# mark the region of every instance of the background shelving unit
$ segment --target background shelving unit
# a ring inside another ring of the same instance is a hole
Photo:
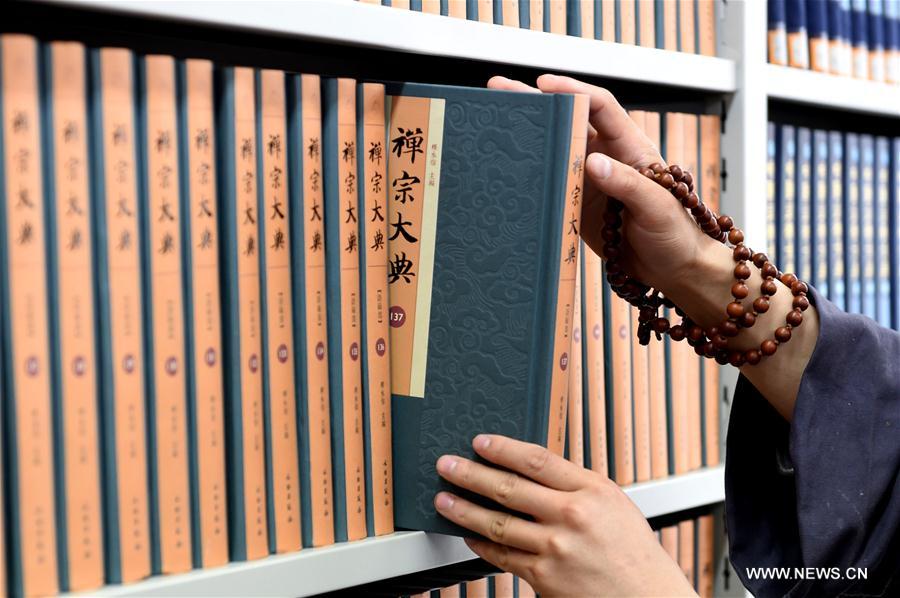
[[[110,33],[94,43],[120,43],[197,56],[214,51],[239,61],[265,60],[271,67],[358,77],[419,79],[425,81],[479,85],[492,73],[529,79],[542,72],[566,73],[609,87],[628,107],[714,112],[722,115],[722,209],[740,222],[750,246],[766,252],[766,125],[771,107],[793,106],[817,110],[837,120],[865,117],[900,127],[900,88],[766,64],[766,6],[764,2],[715,0],[718,58],[569,37],[356,3],[351,0],[238,1],[38,0],[19,4],[19,13],[33,18],[56,14],[57,19],[32,25],[37,32],[48,28],[57,36],[77,35],[80,30],[104,28]],[[99,593],[106,596],[305,595],[338,590],[472,561],[473,555],[459,539],[416,532],[399,532],[392,535],[150,580],[126,586],[110,586]],[[701,509],[722,511],[724,467],[720,466],[684,475],[637,485],[624,489],[647,517],[662,521]],[[743,589],[728,568],[723,531],[718,523],[716,595],[743,595]],[[722,440],[737,373],[730,368],[721,370]]]

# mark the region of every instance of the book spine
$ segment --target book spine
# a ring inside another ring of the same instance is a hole
[[[875,141],[876,150],[875,217],[876,239],[876,312],[877,320],[882,326],[891,327],[890,300],[891,290],[890,261],[890,241],[889,228],[890,214],[889,203],[890,149],[889,140],[884,137],[878,137]]]
[[[544,31],[559,34],[566,35],[567,13],[567,2],[564,0],[544,0]]]
[[[767,215],[766,250],[775,260],[780,265],[780,256],[777,248],[777,233],[776,218],[777,212],[776,199],[778,192],[777,161],[777,153],[776,149],[778,145],[777,130],[775,123],[768,121],[767,126]]]
[[[99,432],[99,413],[97,409],[97,364],[94,310],[94,306],[91,207],[89,194],[86,57],[84,46],[71,42],[54,42],[44,46],[43,91],[45,113],[43,146],[47,172],[48,260],[51,273],[49,294],[55,301],[50,310],[52,337],[58,339],[53,349],[54,415],[58,438],[54,456],[59,472],[57,498],[60,589],[77,591],[97,588],[104,583]]]
[[[803,280],[811,280],[812,266],[811,251],[812,247],[811,190],[812,162],[812,142],[810,129],[803,127],[799,127],[796,132],[797,138],[797,164],[795,170],[796,206],[795,211],[796,233],[795,244],[796,266],[795,274]]]
[[[869,135],[859,135],[861,162],[859,184],[859,218],[861,251],[860,252],[860,270],[862,277],[862,313],[874,320],[876,319],[876,282],[875,278],[876,270],[875,231],[874,220],[875,216],[874,139]]]
[[[847,41],[843,25],[843,18],[841,4],[841,0],[827,0],[827,29],[829,52],[828,62],[829,66],[829,73],[837,75],[841,75],[845,74],[844,60],[844,54]]]
[[[422,0],[422,6],[421,11],[425,13],[436,14],[441,14],[440,10],[441,6],[440,0]]]
[[[567,34],[571,36],[578,37],[582,37],[582,29],[581,0],[565,0],[567,7],[566,18],[567,16]]]
[[[139,217],[142,237],[144,296],[150,301],[145,301],[143,312],[148,333],[145,338],[148,401],[151,520],[154,572],[170,573],[188,571],[192,565],[187,429],[186,381],[184,374],[185,354],[179,214],[179,189],[178,138],[176,124],[175,65],[172,56],[145,56],[137,63],[140,116],[138,131],[141,188]]]
[[[616,15],[617,7],[616,0],[598,0],[600,4],[599,8],[601,15],[601,35],[600,37],[603,41],[616,42],[617,38],[616,32],[617,28],[617,22]]]
[[[499,15],[499,24],[506,26],[518,28],[520,26],[519,17],[519,0],[499,0],[498,6],[495,4],[495,23]]]
[[[133,90],[132,56],[130,50],[110,49],[92,50],[92,96],[91,103],[93,182],[95,249],[97,253],[97,298],[100,308],[98,334],[102,359],[101,407],[104,430],[105,528],[106,563],[108,582],[128,582],[143,578],[151,573],[149,491],[144,384],[144,363],[141,274],[139,249],[141,240],[137,217],[137,177],[135,116]]]
[[[721,173],[721,118],[717,115],[701,115],[700,120],[700,189],[701,195],[711,210],[718,214],[720,209]],[[720,386],[720,367],[712,361],[701,361],[703,414],[703,463],[708,466],[718,464],[720,460],[720,421],[719,408]]]
[[[689,583],[696,588],[695,547],[695,520],[685,520],[677,523],[678,547],[678,563]]]
[[[862,313],[861,266],[860,185],[860,171],[861,167],[860,156],[859,137],[852,133],[846,133],[844,137],[844,191],[845,250],[847,274],[847,311],[854,313]]]
[[[409,10],[411,7],[411,0],[390,0],[390,5],[391,7],[405,10]]]
[[[477,20],[486,23],[494,23],[493,6],[493,0],[476,0],[477,4]]]
[[[268,520],[269,551],[275,553],[290,552],[301,547],[300,496],[297,424],[292,284],[290,256],[292,207],[287,198],[286,103],[285,74],[280,70],[262,69],[256,73],[257,112],[256,147],[258,180],[257,195],[259,269],[261,276],[261,315],[263,382],[263,400],[266,428]]]
[[[697,520],[697,591],[701,598],[713,598],[714,594],[715,570],[715,544],[716,540],[715,529],[715,519],[713,514],[701,516]]]
[[[828,6],[825,0],[806,0],[807,30],[809,45],[809,63],[812,70],[828,73],[830,68],[828,28],[827,17]]]
[[[695,22],[696,0],[678,0],[679,42],[679,50],[688,53],[696,53],[696,31]]]
[[[786,0],[767,0],[767,32],[768,62],[772,64],[780,65],[784,66],[788,64],[787,27],[786,24]]]
[[[844,165],[843,140],[842,133],[835,131],[828,131],[828,158],[829,162],[828,175],[827,203],[828,235],[828,297],[842,310],[846,309],[847,303],[847,292],[848,286],[846,282],[847,271],[845,238],[846,234],[844,207]]]
[[[467,6],[468,0],[447,0],[447,15],[456,18],[467,19]]]
[[[384,86],[379,84],[360,84],[357,91],[357,130],[359,198],[360,275],[362,288],[361,331],[364,422],[366,442],[366,485],[367,527],[369,535],[382,535],[393,532],[393,501],[391,428],[391,395],[388,296],[387,210],[385,100]]]
[[[568,390],[568,367],[572,350],[571,337],[574,297],[574,288],[578,261],[579,233],[583,195],[583,171],[587,138],[588,96],[576,95],[574,99],[566,164],[565,195],[555,200],[564,205],[564,213],[559,261],[558,287],[555,318],[555,330],[550,392],[550,405],[547,435],[547,445],[550,450],[561,455],[563,450]]]
[[[595,27],[594,0],[578,0],[580,20],[580,36],[584,38],[593,39],[595,38]]]
[[[515,593],[516,578],[510,573],[501,573],[491,578],[493,582],[492,594],[493,598],[514,598]]]
[[[867,20],[869,60],[869,79],[874,81],[885,82],[884,19],[883,11],[882,0],[867,0]]]
[[[891,272],[891,315],[892,327],[896,330],[900,329],[900,137],[896,137],[891,140],[890,155],[890,167],[889,172],[891,179],[889,183],[890,205],[890,250]]]
[[[0,509],[0,588],[5,592],[9,591],[8,583],[10,576],[7,571],[9,546],[6,537],[7,526],[5,509]],[[3,388],[5,360],[0,357],[0,401],[0,405],[5,405],[7,398],[4,394]],[[4,255],[2,247],[0,247],[0,296],[6,298],[2,273]],[[4,409],[0,408],[0,429],[5,435],[6,425]],[[5,488],[7,484],[4,476],[0,476],[0,495],[5,496]],[[0,317],[0,333],[5,339],[5,318]],[[5,446],[0,442],[0,463],[4,457]],[[0,188],[2,188],[4,175],[0,168]],[[0,228],[0,243],[3,239],[2,226]],[[2,148],[2,132],[0,132],[0,148]],[[2,110],[2,99],[0,99],[0,110]]]
[[[809,49],[806,25],[806,9],[805,0],[786,0],[786,8],[785,12],[786,18],[787,42],[788,66],[800,68],[809,68]]]
[[[636,0],[637,38],[637,43],[641,46],[655,48],[656,44],[655,4],[654,0]]]
[[[57,570],[57,533],[55,523],[53,432],[54,425],[51,400],[50,351],[46,273],[44,192],[42,181],[41,123],[39,102],[38,43],[31,36],[7,34],[0,36],[0,87],[2,122],[0,126],[0,144],[5,172],[2,191],[5,206],[0,221],[0,246],[5,264],[5,321],[6,387],[11,395],[6,403],[7,434],[10,439],[8,461],[12,555],[10,577],[13,593],[27,595],[56,594],[60,588]]]
[[[617,14],[617,28],[618,32],[616,41],[621,43],[633,45],[637,43],[637,29],[636,16],[637,12],[636,3],[637,0],[617,0],[616,4]]]
[[[714,56],[717,54],[717,40],[715,10],[716,0],[697,0],[697,25],[698,51],[701,55]]]
[[[194,556],[194,566],[199,568],[223,565],[228,562],[228,526],[227,521],[223,370],[221,321],[218,216],[219,207],[217,202],[213,92],[213,67],[211,61],[190,59],[179,64],[180,138],[183,189],[182,199],[183,276],[187,319],[187,353],[188,399],[191,431],[192,501],[191,509]]]
[[[359,366],[360,338],[360,316],[356,154],[355,82],[351,78],[326,81],[323,105],[325,110],[324,127],[326,181],[325,186],[325,212],[328,303],[334,308],[328,311],[329,333],[329,382],[332,411],[333,465],[335,484],[335,529],[338,541],[359,539],[366,536],[366,517],[361,375]]]
[[[866,0],[851,0],[850,15],[850,36],[852,48],[852,75],[857,78],[869,79],[869,56],[868,45],[869,33],[868,29]]]
[[[606,407],[604,365],[603,275],[601,258],[592,250],[583,246],[583,272],[582,276],[583,316],[582,328],[584,351],[583,361],[584,379],[584,406],[583,410],[585,422],[585,466],[605,476],[608,475],[606,424]]]
[[[812,194],[811,205],[813,214],[812,221],[811,263],[812,269],[808,278],[821,294],[827,297],[830,293],[829,282],[830,275],[828,261],[828,231],[829,223],[827,209],[828,159],[828,141],[827,132],[822,130],[814,130],[813,135],[812,150],[813,154],[812,163],[812,175],[811,190]]]
[[[854,50],[853,21],[851,0],[840,0],[841,8],[841,22],[843,33],[843,43],[844,49],[842,59],[842,70],[841,74],[845,76],[854,76]]]
[[[900,84],[900,0],[885,0],[884,9],[884,31],[885,53],[885,77],[887,82],[894,84]]]
[[[567,412],[567,431],[568,459],[583,468],[584,461],[583,378],[582,302],[582,270],[581,265],[584,249],[583,244],[579,249],[578,265],[576,271],[572,325],[572,347],[569,368],[569,380]]]
[[[236,67],[221,70],[218,129],[222,143],[218,146],[221,171],[219,181],[222,214],[223,326],[225,343],[227,454],[230,464],[228,501],[230,517],[229,524],[230,551],[232,560],[259,559],[268,553],[267,499],[261,368],[260,277],[258,253],[258,218],[254,72],[252,68]]]
[[[630,345],[630,314],[629,305],[605,288],[606,302],[604,309],[608,315],[609,346],[606,352],[607,360],[606,374],[608,405],[608,418],[607,427],[611,441],[610,460],[610,477],[621,485],[631,484],[634,480],[634,430],[632,412],[632,363]]]
[[[789,273],[795,273],[797,268],[795,244],[797,194],[796,189],[796,146],[795,127],[787,125],[780,125],[779,130],[780,157],[779,161],[780,179],[780,195],[777,200],[778,208],[777,224],[780,235],[778,239],[778,244],[780,248],[779,266],[782,272]]]
[[[677,2],[661,0],[658,5],[662,14],[663,31],[662,42],[662,48],[668,50],[675,51],[679,51],[679,15],[680,7]]]

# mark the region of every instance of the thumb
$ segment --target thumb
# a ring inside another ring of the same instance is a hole
[[[602,153],[593,153],[588,156],[586,163],[586,173],[594,187],[602,193],[621,201],[632,215],[639,220],[644,219],[657,219],[661,213],[667,213],[674,205],[672,196],[656,183],[645,177],[632,167],[617,161]]]

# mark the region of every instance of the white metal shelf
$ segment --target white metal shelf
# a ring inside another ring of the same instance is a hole
[[[419,54],[474,60],[633,81],[639,81],[714,92],[733,92],[735,88],[735,62],[725,59],[559,35],[355,2],[351,0],[322,0],[234,2],[112,0],[52,0],[55,4],[262,33]],[[690,77],[678,77],[687,72]]]
[[[768,64],[763,74],[768,96],[770,98],[848,111],[895,117],[900,117],[900,86],[847,77],[843,77],[807,70]]]
[[[219,568],[200,570],[184,574],[158,577],[128,585],[112,586],[89,593],[96,596],[166,596],[170,597],[205,596],[308,596],[461,562],[475,557],[460,538],[420,532],[399,532],[391,535],[270,557],[255,561],[230,564]],[[631,486],[624,490],[648,518],[718,503],[724,500],[724,465]]]

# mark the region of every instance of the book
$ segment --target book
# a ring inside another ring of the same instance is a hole
[[[854,76],[855,59],[854,52],[853,21],[851,0],[840,0],[841,6],[841,14],[842,26],[845,40],[841,74],[845,76]]]
[[[213,90],[213,64],[208,60],[188,59],[178,63],[180,161],[182,165],[182,270],[186,319],[186,369],[190,430],[191,504],[193,563],[196,568],[219,566],[228,562],[228,506],[226,500],[225,414],[222,345],[219,252],[219,207],[217,203]]]
[[[519,21],[519,0],[493,0],[494,23],[517,28],[520,26]]]
[[[715,8],[716,4],[715,0],[697,0],[697,11],[696,22],[698,42],[697,45],[698,52],[702,55],[715,56],[717,52],[716,12]]]
[[[488,598],[489,593],[488,588],[488,582],[487,578],[483,578],[476,580],[465,582],[465,594],[466,598]]]
[[[510,573],[500,573],[491,578],[492,584],[493,598],[513,598],[515,594],[516,578]]]
[[[812,132],[812,141],[811,178],[810,187],[811,197],[810,204],[812,211],[812,228],[810,252],[811,269],[808,278],[811,284],[823,295],[827,297],[830,293],[829,282],[830,275],[828,259],[829,247],[828,194],[827,190],[829,178],[828,135],[827,131],[817,129]]]
[[[0,284],[3,290],[3,314],[6,334],[2,340],[8,396],[5,402],[8,444],[6,489],[9,497],[9,519],[7,524],[11,542],[9,580],[12,593],[22,595],[56,594],[60,588],[57,570],[57,532],[54,517],[55,513],[52,388],[46,275],[47,259],[45,248],[46,226],[42,172],[39,49],[37,41],[28,35],[6,34],[0,36],[0,112],[0,145],[5,173],[1,192],[4,206],[0,220]]]
[[[767,225],[766,234],[766,250],[771,259],[774,259],[775,263],[781,264],[781,253],[778,245],[777,222],[777,211],[778,203],[777,196],[780,190],[780,179],[778,170],[776,166],[778,153],[777,149],[778,145],[777,128],[776,124],[772,122],[767,122],[767,160],[766,164],[767,182],[767,198],[766,221]]]
[[[544,0],[518,0],[519,14],[519,23],[521,28],[539,31],[544,31]]]
[[[536,595],[536,593],[532,587],[524,580],[520,578],[516,578],[517,582],[517,598],[534,598]]]
[[[238,561],[262,558],[269,553],[265,440],[262,374],[261,302],[260,263],[258,254],[259,232],[257,150],[255,76],[254,70],[246,67],[223,67],[216,71],[216,123],[220,141],[217,147],[218,183],[221,219],[220,223],[223,317],[223,356],[226,397],[226,437],[229,468],[228,474],[229,538],[231,560]]]
[[[566,34],[567,20],[567,4],[565,0],[543,0],[544,4],[544,31],[552,33],[562,34]]]
[[[604,276],[601,258],[592,250],[582,245],[582,285],[581,289],[582,301],[583,396],[584,446],[584,466],[604,476],[608,475],[605,365],[604,350],[604,323],[603,294]]]
[[[395,198],[390,201],[389,270],[391,329],[395,523],[398,527],[459,534],[463,531],[437,515],[431,503],[437,490],[450,487],[438,478],[434,468],[437,458],[444,452],[472,456],[470,428],[463,423],[476,416],[481,431],[499,433],[548,446],[553,452],[562,453],[567,396],[572,314],[588,106],[586,96],[532,94],[429,85],[394,84],[388,85],[391,158],[387,170]],[[499,182],[490,201],[481,191],[486,180]],[[466,126],[472,117],[482,119],[478,130]],[[405,199],[397,188],[406,181],[410,186]],[[502,283],[491,274],[501,268]],[[470,220],[473,212],[484,213],[477,221]],[[477,150],[490,147],[489,155]],[[475,140],[494,140],[485,145]]]
[[[842,5],[845,0],[827,0],[826,15],[829,52],[828,63],[830,73],[836,75],[848,75],[846,61],[846,53],[849,43],[844,25],[843,9]]]
[[[697,0],[678,0],[679,51],[690,53],[696,53],[696,38],[695,15]]]
[[[700,115],[700,168],[698,169],[700,194],[707,206],[716,213],[720,213],[721,171],[721,118],[717,115]],[[707,466],[715,465],[720,462],[720,426],[719,403],[721,394],[720,385],[720,368],[714,361],[701,359],[701,381],[702,387],[701,398],[702,410],[703,464]]]
[[[892,327],[896,330],[900,329],[900,137],[895,137],[891,140],[890,155],[889,183],[890,245],[891,277],[891,317]]]
[[[860,196],[861,167],[860,144],[859,136],[854,133],[845,133],[844,138],[844,180],[843,185],[845,192],[844,196],[845,258],[847,271],[847,299],[846,310],[852,313],[862,313],[862,283],[861,272],[862,246],[860,212],[861,201]]]
[[[584,394],[583,375],[584,371],[583,360],[582,289],[582,269],[583,253],[586,249],[582,242],[578,254],[578,264],[574,289],[574,300],[572,317],[571,348],[568,370],[569,372],[567,414],[567,435],[568,459],[582,468],[585,464],[584,451],[585,447],[583,409]]]
[[[828,298],[842,310],[846,309],[848,284],[847,283],[848,268],[846,262],[845,242],[846,234],[844,208],[844,172],[843,135],[837,131],[828,131],[828,158],[829,162],[827,196],[828,246],[827,255],[827,280]]]
[[[421,12],[433,14],[441,14],[441,4],[440,0],[421,0]]]
[[[446,0],[446,13],[448,16],[465,19],[467,18],[467,0]]]
[[[884,5],[884,37],[885,59],[885,80],[889,83],[896,84],[900,84],[900,0],[885,0]]]
[[[608,331],[605,350],[606,362],[607,431],[609,446],[609,477],[620,485],[628,485],[634,482],[634,428],[632,398],[633,394],[632,390],[631,313],[629,304],[614,294],[608,285],[604,285],[604,329]]]
[[[677,561],[689,583],[696,588],[696,565],[695,534],[696,524],[695,520],[688,519],[681,521],[677,524],[678,540],[678,557]]]
[[[805,0],[785,0],[785,7],[787,42],[787,65],[798,68],[809,68],[809,49],[806,25],[807,21]]]
[[[788,62],[787,24],[786,17],[786,0],[767,0],[767,44],[768,62],[772,64],[787,66]]]
[[[366,83],[357,86],[357,131],[359,198],[360,279],[361,331],[361,358],[365,438],[367,530],[369,535],[381,535],[393,532],[393,497],[391,439],[390,327],[388,309],[388,200],[386,176],[387,154],[387,133],[385,125],[385,92],[382,84]]]
[[[339,541],[359,539],[367,535],[366,522],[365,471],[360,357],[360,309],[358,197],[356,131],[356,83],[351,79],[328,79],[323,82],[322,106],[326,283],[328,309],[329,392],[331,407],[332,464],[334,484],[335,538]]]
[[[875,209],[874,220],[876,253],[875,257],[876,301],[876,319],[882,326],[891,327],[891,285],[890,240],[889,228],[890,216],[889,182],[890,174],[890,140],[886,137],[875,137]]]
[[[489,23],[494,23],[493,6],[493,0],[465,0],[466,10],[466,19]]]
[[[697,545],[697,582],[696,589],[701,598],[712,598],[714,594],[715,570],[715,521],[712,514],[700,516],[696,521]]]
[[[300,477],[301,499],[303,546],[320,546],[334,543],[334,524],[330,413],[326,284],[325,268],[321,110],[320,78],[316,75],[292,75],[288,76],[288,180],[289,202],[298,216],[290,220],[291,236],[295,241],[291,246],[294,287],[304,291],[293,293],[296,378],[298,385],[298,436],[300,443]]]
[[[133,56],[129,50],[116,47],[90,50],[90,146],[92,170],[96,274],[96,292],[100,362],[100,401],[103,425],[104,535],[107,581],[113,583],[135,581],[151,574],[149,489],[144,377],[144,336],[140,254],[141,234],[138,224],[138,185]]]
[[[869,68],[870,64],[868,52],[869,37],[866,0],[851,0],[849,16],[850,20],[850,37],[852,49],[852,76],[857,78],[868,79],[870,75]]]
[[[92,235],[88,147],[86,51],[83,45],[75,42],[52,42],[42,46],[43,146],[46,185],[48,289],[51,300],[50,335],[57,340],[51,347],[54,413],[57,438],[53,457],[57,465],[57,507],[60,589],[77,591],[96,588],[104,584],[103,540],[100,467],[100,450],[95,323],[94,310],[84,306],[94,306]]]
[[[830,50],[828,32],[828,23],[827,19],[828,3],[824,0],[806,0],[807,31],[809,46],[809,68],[815,71],[828,73],[830,69]]]
[[[672,525],[660,529],[660,542],[666,552],[674,561],[678,562],[678,551],[679,547],[678,538],[678,529],[677,525]]]
[[[860,265],[862,298],[861,303],[861,312],[875,321],[876,317],[876,276],[875,200],[875,155],[874,140],[872,135],[859,135],[860,160],[859,181],[859,239],[861,246],[859,257],[861,261]]]
[[[868,61],[869,79],[874,81],[885,82],[885,63],[884,30],[883,0],[867,0]]]
[[[568,4],[567,9],[567,34],[573,36],[594,39],[594,0],[566,0]]]
[[[796,158],[797,162],[794,170],[796,179],[795,187],[796,191],[795,223],[796,230],[795,241],[796,268],[794,272],[801,280],[810,280],[812,273],[812,242],[813,238],[811,213],[812,207],[812,193],[811,189],[812,175],[812,140],[811,131],[805,127],[797,127],[796,132]]]
[[[298,424],[294,329],[293,290],[290,249],[294,242],[290,222],[295,216],[288,196],[286,131],[287,127],[286,83],[282,70],[261,69],[256,72],[256,130],[258,245],[260,284],[263,402],[266,433],[267,501],[268,547],[271,554],[298,550],[301,546],[301,515],[300,494],[305,491],[299,482]]]
[[[616,18],[617,4],[616,0],[596,0],[595,7],[599,17],[600,24],[599,31],[595,31],[595,37],[604,41],[617,42],[617,20]]]
[[[615,8],[616,10],[616,42],[633,45],[637,43],[636,10],[636,4],[637,0],[616,0]]]
[[[776,247],[776,263],[781,272],[788,273],[794,273],[797,267],[795,242],[797,193],[796,192],[796,143],[795,128],[790,125],[783,124],[778,126],[776,149],[776,224],[778,234]]]

